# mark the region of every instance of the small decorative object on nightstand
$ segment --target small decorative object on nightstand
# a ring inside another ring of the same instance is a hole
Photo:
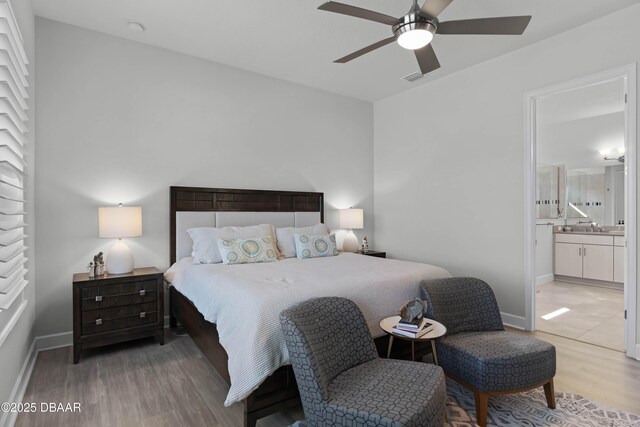
[[[100,277],[90,278],[88,273],[73,274],[73,283],[74,364],[79,362],[81,350],[155,335],[160,344],[164,344],[164,280],[162,272],[153,267],[135,269],[130,273],[115,275],[106,274]]]
[[[369,250],[365,252],[361,251],[357,251],[356,253],[359,254],[376,257],[382,258],[386,258],[386,252],[377,251],[371,250]]]

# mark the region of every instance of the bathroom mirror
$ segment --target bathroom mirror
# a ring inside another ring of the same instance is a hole
[[[537,183],[536,206],[537,219],[554,219],[561,218],[564,212],[564,179],[562,179],[564,172],[564,167],[561,165],[539,165],[537,168]]]
[[[542,165],[537,168],[537,188],[536,207],[538,219],[557,219],[564,218],[580,221],[596,222],[602,226],[612,226],[617,225],[624,220],[624,165],[620,165],[565,169],[565,165]]]
[[[578,219],[585,221],[594,221],[603,226],[613,226],[624,220],[624,165],[614,165],[614,166],[568,169],[566,179],[566,192],[567,196],[566,205],[567,218]]]

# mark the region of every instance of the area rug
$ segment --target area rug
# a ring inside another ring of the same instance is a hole
[[[504,427],[508,426],[529,427],[544,427],[549,426],[572,427],[640,427],[640,416],[631,414],[605,406],[579,395],[556,391],[556,409],[552,410],[547,407],[544,393],[541,388],[523,393],[493,397],[489,399],[488,427]],[[448,426],[455,427],[476,427],[474,394],[454,381],[447,379],[447,392]],[[305,427],[304,422],[297,422],[290,427]]]
[[[613,409],[576,394],[555,391],[556,409],[552,410],[547,407],[544,391],[540,388],[518,394],[497,396],[489,399],[489,409],[487,426],[525,426],[538,427],[551,426],[574,427],[594,427],[598,426],[621,427],[640,427],[640,416]],[[473,393],[453,381],[447,378],[448,408],[449,425],[459,427],[476,426],[475,419],[475,406]]]

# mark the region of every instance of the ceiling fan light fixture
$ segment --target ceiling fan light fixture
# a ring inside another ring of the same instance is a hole
[[[400,26],[395,32],[396,34],[398,44],[402,47],[409,50],[416,50],[424,47],[430,43],[433,39],[436,28],[435,26],[428,22],[412,22]]]

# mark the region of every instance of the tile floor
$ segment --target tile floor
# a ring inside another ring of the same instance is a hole
[[[624,295],[622,290],[603,288],[571,283],[554,281],[537,287],[536,302],[536,326],[537,330],[620,351],[624,351]],[[569,308],[567,312],[548,320],[542,319],[542,316],[562,308]]]

